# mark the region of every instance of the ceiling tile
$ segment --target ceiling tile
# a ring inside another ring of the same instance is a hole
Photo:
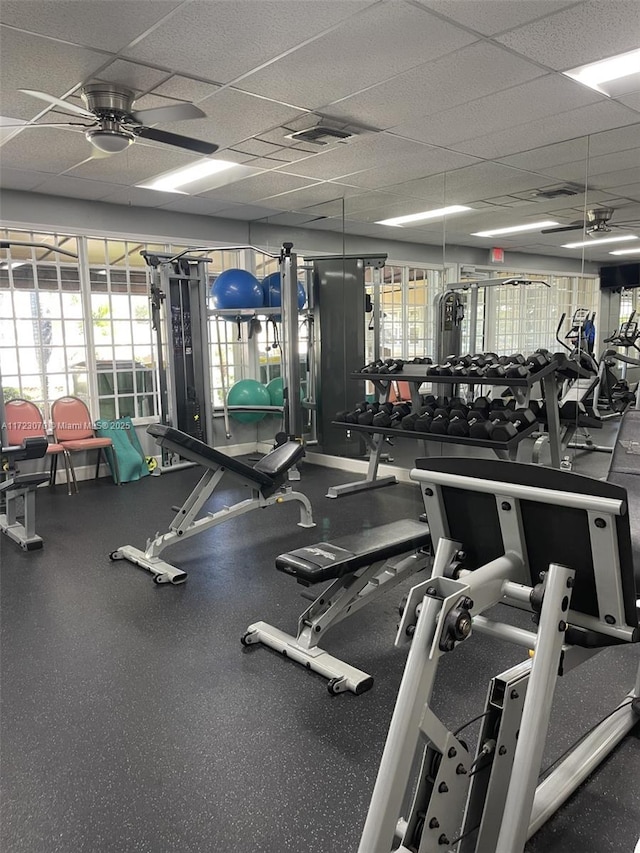
[[[235,219],[245,221],[252,221],[264,219],[280,212],[270,207],[247,204],[238,204],[236,205],[228,205],[220,211],[217,215],[221,218]]]
[[[300,189],[273,196],[268,199],[268,204],[280,210],[297,211],[322,203],[342,199],[360,192],[358,189],[334,183],[324,182]]]
[[[270,155],[274,155],[280,148],[278,145],[253,138],[250,138],[235,146],[234,150],[253,155],[257,157],[262,156],[266,157]]]
[[[200,194],[201,197],[210,198],[222,198],[232,203],[251,203],[284,192],[310,185],[313,183],[305,178],[285,174],[275,171],[264,173],[209,191]]]
[[[607,173],[626,169],[635,171],[636,174],[640,174],[640,147],[628,151],[618,152],[614,155],[602,155],[589,157],[588,163],[585,157],[574,163],[563,164],[546,170],[547,174],[553,175],[567,181],[578,181],[584,184],[588,175],[587,183],[604,189],[609,185],[602,182],[600,178],[606,181],[608,177]]]
[[[99,79],[110,82],[123,85],[139,93],[151,90],[167,77],[167,72],[136,63],[117,59],[99,74]]]
[[[519,26],[543,16],[552,14],[567,6],[574,5],[577,0],[527,0],[527,2],[514,2],[514,0],[491,0],[491,2],[479,2],[479,0],[418,0],[425,6],[469,28],[486,35],[493,35]]]
[[[275,213],[268,217],[268,224],[291,227],[301,227],[316,218],[314,215],[310,215],[306,213],[285,212],[283,213]]]
[[[418,116],[431,115],[543,75],[542,68],[519,58],[493,44],[478,42],[447,56],[413,69],[377,86],[331,105],[328,110],[333,116],[349,119],[381,128],[395,127]]]
[[[162,18],[180,5],[180,0],[111,0],[107,3],[96,0],[83,0],[81,12],[77,0],[13,0],[2,0],[2,23],[77,44],[113,52],[120,50]]]
[[[404,160],[392,161],[387,166],[361,172],[347,178],[349,182],[356,186],[371,189],[377,189],[386,187],[404,180],[425,177],[479,163],[478,159],[447,150],[422,146],[422,150],[412,157]]]
[[[129,186],[111,187],[112,193],[103,199],[105,202],[130,206],[145,207],[160,207],[170,203],[178,197],[175,193],[161,192],[133,186]]]
[[[110,60],[110,55],[56,42],[48,39],[0,26],[0,54],[2,58],[2,73],[0,78],[2,114],[16,118],[32,118],[47,108],[46,102],[18,92],[20,88],[39,90],[60,97],[85,80]],[[3,0],[2,13],[4,18],[5,5]],[[21,4],[28,8],[31,4]]]
[[[99,200],[113,194],[114,188],[112,184],[92,180],[88,180],[64,175],[51,177],[38,187],[37,192],[64,197]]]
[[[449,110],[415,120],[393,129],[394,133],[437,145],[448,145],[487,134],[495,130],[497,122],[502,130],[604,99],[602,95],[560,75],[550,74],[504,91],[487,96]]]
[[[542,121],[529,122],[510,129],[498,130],[491,134],[455,144],[456,150],[475,156],[493,159],[556,142],[581,136],[587,133],[632,124],[636,121],[635,114],[630,110],[612,101],[607,100],[549,117]]]
[[[246,90],[313,109],[336,100],[422,63],[426,56],[435,59],[473,42],[476,37],[412,5],[395,2],[375,4],[337,29],[245,78],[237,85]],[[307,73],[299,73],[302,64]]]
[[[595,188],[604,190],[615,188],[620,188],[620,191],[624,190],[627,186],[634,183],[640,176],[640,152],[637,152],[639,156],[635,165],[631,168],[617,170],[594,176],[590,183]]]
[[[71,173],[74,177],[81,177],[130,186],[149,179],[165,171],[193,163],[195,158],[187,152],[167,146],[152,147],[135,142],[130,148],[109,158],[93,160],[77,166]]]
[[[521,54],[557,70],[565,70],[637,48],[640,29],[640,6],[636,0],[588,0],[583,3],[558,12],[534,23],[527,24],[497,38],[502,43]]]
[[[24,169],[33,169],[43,172],[57,173],[67,170],[91,156],[93,149],[81,132],[56,128],[45,126],[24,130],[0,148],[3,164],[11,168]]]
[[[316,0],[312,3],[298,0],[244,0],[240,2],[212,2],[208,0],[196,0],[181,7],[178,19],[171,19],[162,24],[125,53],[133,58],[153,62],[159,57],[170,59],[171,67],[179,73],[190,74],[216,82],[226,83],[327,29],[369,5],[369,0],[350,0],[346,3]],[[180,35],[176,37],[177,27]]]
[[[154,94],[182,100],[196,102],[215,93],[219,87],[211,83],[204,82],[180,75],[173,75],[169,79],[162,83],[153,90]]]
[[[162,209],[189,214],[204,215],[214,215],[224,208],[229,206],[227,201],[221,200],[216,200],[202,197],[186,196],[172,194],[173,200],[162,205]]]
[[[546,173],[552,168],[558,165],[570,163],[574,161],[584,161],[588,150],[587,138],[583,137],[545,146],[534,148],[521,153],[500,158],[500,162],[520,168]]]
[[[640,113],[640,91],[632,94],[627,95],[618,99],[619,102],[632,109]]]
[[[4,189],[12,189],[29,191],[34,189],[44,181],[52,176],[47,173],[42,173],[31,170],[22,170],[5,167],[4,162],[0,162],[0,187]]]
[[[251,137],[260,135],[261,131],[265,131],[301,114],[299,110],[270,101],[253,97],[237,90],[224,89],[199,103],[200,108],[207,114],[206,118],[188,121],[189,135],[216,143],[221,147],[233,146]],[[165,124],[163,128],[179,133],[185,133],[183,122]]]
[[[450,172],[445,175],[444,193],[442,197],[446,204],[461,204],[540,187],[548,184],[548,178],[534,173],[522,171],[493,163],[481,163]],[[428,178],[397,185],[395,189],[400,189],[404,186],[407,193],[417,198],[426,192],[426,197],[431,198],[443,186],[442,175]]]

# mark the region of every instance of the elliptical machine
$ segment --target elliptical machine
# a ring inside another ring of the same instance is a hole
[[[640,331],[633,311],[626,322],[621,324],[609,337],[604,339],[604,343],[611,346],[602,352],[600,359],[599,376],[600,380],[594,396],[594,409],[598,407],[600,397],[604,395],[609,411],[608,416],[612,417],[623,412],[631,405],[635,404],[636,409],[640,409],[640,397],[637,393],[638,382],[631,386],[627,379],[628,365],[640,367],[640,347],[637,343],[640,339]],[[613,371],[619,364],[620,372],[619,376]],[[623,349],[625,353],[620,353],[618,349]],[[635,352],[639,355],[631,355],[630,352]]]

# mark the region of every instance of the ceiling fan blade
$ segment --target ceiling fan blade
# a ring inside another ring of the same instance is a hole
[[[209,155],[217,151],[219,146],[214,144],[184,136],[157,129],[143,127],[136,130],[137,136],[181,148],[201,154],[205,155]]]
[[[46,101],[63,109],[69,112],[75,113],[87,118],[95,118],[93,113],[81,107],[50,95],[46,93],[34,90],[24,89],[20,89],[19,91],[39,99]]]
[[[143,125],[154,124],[160,122],[170,122],[201,118],[206,117],[206,115],[201,109],[190,103],[183,103],[169,106],[140,110],[137,110],[131,113],[132,118],[137,122]]]
[[[546,234],[557,233],[569,231],[580,230],[584,230],[584,224],[580,224],[578,225],[574,225],[562,227],[548,228],[550,229],[544,229],[539,233]]]

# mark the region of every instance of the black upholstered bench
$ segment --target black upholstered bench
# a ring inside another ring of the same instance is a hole
[[[373,682],[371,676],[328,654],[317,646],[329,628],[358,611],[362,607],[431,563],[429,527],[424,523],[410,518],[339,538],[332,542],[321,542],[280,555],[276,560],[276,568],[296,578],[298,582],[306,586],[329,581],[333,581],[299,617],[297,636],[289,635],[264,622],[257,622],[250,625],[242,639],[245,645],[263,643],[329,679],[328,688],[332,694],[349,690],[359,694],[370,688]]]

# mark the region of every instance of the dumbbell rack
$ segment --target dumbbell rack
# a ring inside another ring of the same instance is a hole
[[[537,382],[541,384],[547,408],[547,421],[551,459],[551,467],[561,469],[561,431],[557,395],[556,364],[552,363],[526,378],[491,378],[465,375],[449,376],[427,376],[429,365],[406,365],[403,371],[391,374],[363,373],[351,373],[349,379],[372,382],[382,402],[387,402],[393,382],[404,381],[410,385],[412,407],[420,407],[419,387],[423,384],[458,386],[498,386],[510,389],[519,406],[527,406],[532,388]],[[352,424],[334,421],[332,425],[354,432],[360,432],[371,449],[366,477],[361,481],[333,486],[328,489],[327,497],[334,498],[398,483],[394,475],[378,477],[378,470],[386,439],[390,437],[415,439],[430,442],[454,444],[461,446],[492,449],[500,459],[515,460],[519,443],[540,427],[536,422],[506,442],[435,434],[408,430]]]

